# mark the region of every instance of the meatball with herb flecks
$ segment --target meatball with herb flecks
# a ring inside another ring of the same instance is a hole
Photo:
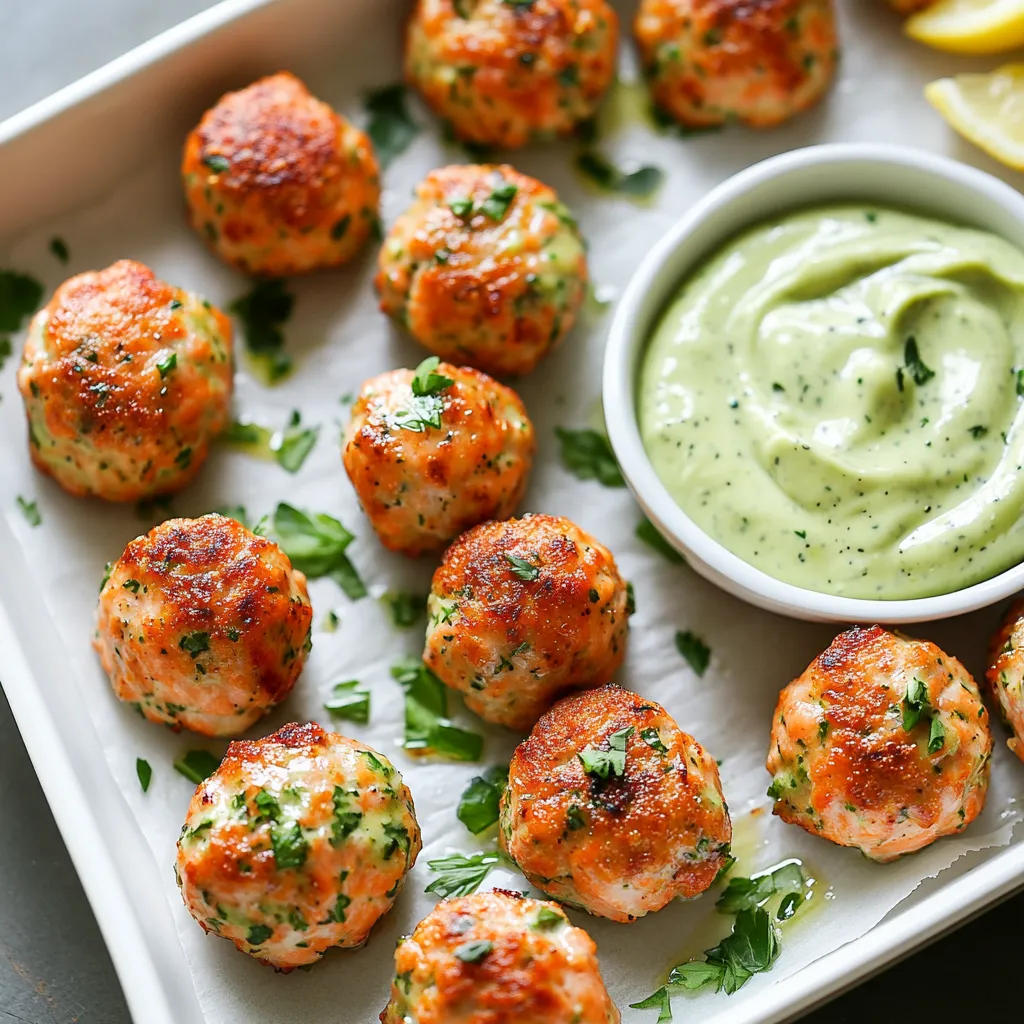
[[[382,310],[410,332],[421,345],[451,363],[471,365],[496,375],[529,373],[562,339],[574,323],[585,296],[588,276],[585,247],[574,218],[552,189],[508,166],[454,165],[431,172],[417,188],[415,204],[395,222],[381,249],[376,284]]]
[[[313,724],[290,724],[258,741],[232,741],[219,768],[195,790],[178,843],[176,875],[186,907],[204,930],[227,939],[258,961],[284,971],[315,963],[331,947],[350,948],[363,945],[377,921],[390,910],[422,846],[412,798],[399,773],[384,756],[354,741]]]
[[[933,644],[875,627],[855,627],[841,634],[780,695],[774,716],[767,767],[773,778],[770,790],[776,816],[840,845],[856,847],[872,860],[889,861],[922,848],[941,837],[962,831],[982,810],[987,792],[992,744],[988,716],[973,678],[960,663]]]
[[[995,699],[1001,715],[1012,733],[1007,745],[1018,758],[1024,761],[1024,601],[1017,601],[1007,610],[1000,628],[992,639],[989,655],[989,665],[986,675],[992,695]]]
[[[397,946],[390,1001],[380,1016],[381,1024],[619,1024],[620,1015],[606,990],[597,961],[595,943],[585,931],[572,925],[560,907],[550,902],[531,899],[517,892],[496,890],[443,901]]]
[[[148,720],[213,736],[238,735],[287,697],[302,670],[310,645],[312,612],[304,576],[273,541],[252,533],[236,520],[212,513],[197,519],[171,519],[131,542],[109,572],[100,593],[94,644],[118,698],[137,707]]]
[[[612,678],[624,659],[628,624],[628,589],[609,550],[570,521],[557,516],[530,514],[519,519],[481,524],[462,535],[446,552],[432,580],[424,662],[447,686],[463,692],[467,706],[488,721],[525,731],[567,690],[604,684]]]
[[[500,814],[500,845],[530,881],[549,896],[602,917],[625,923],[659,910],[677,897],[693,898],[709,888],[728,861],[732,830],[715,760],[656,703],[611,684],[562,699],[542,717],[513,754]]]
[[[643,66],[658,113],[687,127],[713,127],[736,119],[754,127],[773,127],[816,103],[831,84],[838,56],[833,0],[641,0],[634,27]]]
[[[459,140],[482,146],[518,147],[532,141],[567,135],[592,117],[614,78],[618,38],[618,16],[606,0],[448,0],[418,0],[406,29],[405,76]]]
[[[524,493],[535,447],[534,431],[523,404],[515,392],[477,370],[446,364],[431,356],[414,371],[402,369],[379,375],[364,384],[355,403],[344,441],[343,459],[346,471],[382,544],[411,556],[444,547],[464,530],[488,519],[508,517],[515,509]]]
[[[32,462],[72,495],[97,497],[111,501],[135,501],[178,491],[194,478],[207,456],[210,442],[228,421],[233,382],[232,331],[228,318],[200,297],[159,280],[146,265],[123,259],[104,270],[80,274],[62,283],[49,303],[31,321],[18,374],[18,385],[25,404]]]
[[[367,135],[312,95],[296,76],[283,72],[263,78],[242,90],[226,94],[205,115],[186,141],[181,170],[191,223],[217,255],[243,272],[278,278],[350,261],[376,229],[380,194],[379,168]]]

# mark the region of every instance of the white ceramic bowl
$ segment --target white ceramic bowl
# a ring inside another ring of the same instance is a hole
[[[819,593],[780,581],[739,558],[703,531],[673,500],[655,472],[642,443],[636,415],[637,369],[651,333],[679,286],[700,263],[744,229],[785,210],[848,200],[910,209],[942,219],[988,230],[1024,249],[1024,195],[984,172],[927,152],[898,147],[856,144],[818,146],[790,152],[750,167],[712,190],[655,246],[634,275],[615,313],[605,358],[603,381],[603,407],[610,439],[626,481],[649,518],[699,573],[729,592],[765,609],[805,619],[823,621],[902,623],[938,619],[965,613],[1007,598],[1024,587],[1024,562],[984,582],[945,595],[909,600],[854,599]]]

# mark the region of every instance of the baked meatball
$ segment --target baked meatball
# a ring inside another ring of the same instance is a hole
[[[352,948],[364,943],[376,922],[390,910],[422,846],[410,791],[386,757],[361,744],[312,724],[288,724],[272,735],[256,741],[233,741],[217,771],[195,790],[178,843],[176,875],[186,907],[204,929],[228,939],[258,961],[284,971],[314,963],[331,947]]]
[[[562,340],[574,323],[586,293],[588,275],[585,246],[573,217],[552,189],[506,165],[453,165],[431,172],[417,188],[415,203],[393,226],[381,250],[376,283],[382,309],[427,349],[456,364],[467,363],[494,375],[527,373]]]
[[[517,892],[496,890],[443,901],[397,946],[390,1001],[380,1016],[381,1024],[619,1024],[620,1014],[606,991],[597,960],[595,943],[584,930],[574,927],[557,904],[531,899]]]
[[[411,555],[442,548],[468,527],[492,518],[506,518],[515,510],[525,490],[535,447],[534,430],[518,394],[479,371],[439,362],[432,356],[413,371],[399,368],[365,382],[355,403],[344,441],[343,463],[367,515],[384,547]]]
[[[1017,601],[1008,609],[999,631],[994,635],[990,646],[989,665],[986,675],[993,696],[997,703],[1001,716],[1012,731],[1012,736],[1008,741],[1008,746],[1020,759],[1024,761],[1024,601]]]
[[[711,886],[729,856],[732,830],[715,760],[657,704],[611,684],[562,699],[542,717],[513,754],[500,814],[500,845],[532,884],[557,900],[618,922],[629,922],[662,908],[676,897],[693,898]]]
[[[424,661],[447,686],[463,692],[467,706],[488,721],[526,732],[559,696],[571,688],[603,685],[612,678],[624,659],[628,621],[628,592],[610,551],[566,518],[530,513],[517,520],[484,523],[464,533],[446,552],[432,582]]]
[[[618,38],[618,16],[605,0],[419,0],[407,25],[404,75],[459,140],[484,146],[517,147],[531,141],[569,134],[582,122],[592,117],[614,77]]]
[[[241,91],[226,94],[205,115],[187,139],[181,166],[190,221],[220,257],[245,273],[280,277],[344,263],[358,252],[377,224],[380,189],[378,166],[368,136],[311,94],[296,76],[284,72],[261,79]]]
[[[831,84],[838,56],[833,0],[641,0],[634,26],[640,54],[655,105],[660,111],[688,127],[712,127],[735,119],[755,127],[773,127],[816,103]]]
[[[224,314],[199,297],[157,279],[149,267],[124,259],[101,271],[80,274],[64,282],[30,324],[17,382],[25,403],[31,458],[38,469],[50,475],[69,493],[115,501],[134,501],[180,490],[196,475],[207,456],[210,441],[228,422],[233,380],[232,329]]]
[[[774,778],[770,790],[775,814],[837,844],[859,848],[870,859],[885,862],[920,849],[941,837],[964,829],[982,810],[987,790],[992,743],[987,714],[974,680],[960,663],[933,644],[874,627],[856,627],[840,634],[803,674],[781,692],[774,716],[767,767]]]
[[[251,533],[237,520],[212,513],[197,519],[171,519],[129,543],[120,559],[112,566],[100,594],[94,645],[119,699],[134,704],[147,719],[208,735],[239,735],[287,696],[303,668],[310,645],[312,612],[304,576],[274,542]]]
[[[899,14],[904,16],[908,16],[933,5],[937,0],[887,0],[890,7]]]

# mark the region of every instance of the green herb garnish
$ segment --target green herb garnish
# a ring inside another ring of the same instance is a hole
[[[711,655],[710,648],[695,634],[688,630],[686,631],[677,631],[675,635],[675,643],[678,651],[686,660],[690,666],[699,677],[703,676],[709,664]]]
[[[69,259],[69,250],[65,241],[57,235],[51,239],[49,246],[49,251],[63,264],[67,264]]]
[[[5,333],[18,331],[22,325],[23,320],[36,311],[43,296],[43,286],[36,279],[12,270],[0,270],[0,332]]]
[[[172,352],[155,364],[161,379],[166,378],[168,374],[176,368],[177,364],[177,352]]]
[[[25,519],[31,527],[38,527],[42,522],[42,517],[38,507],[38,500],[27,501],[23,496],[19,495],[15,497],[17,505]]]
[[[472,940],[461,944],[452,952],[455,957],[465,963],[477,963],[494,950],[494,943],[489,940]]]
[[[668,748],[661,739],[658,730],[653,727],[644,728],[640,733],[641,739],[650,747],[659,753],[668,754]]]
[[[398,411],[393,417],[396,425],[401,428],[417,432],[422,432],[432,427],[438,430],[441,426],[441,416],[445,405],[440,396],[443,391],[454,383],[453,379],[436,371],[440,361],[437,356],[426,358],[416,369],[411,383],[412,397],[407,408]]]
[[[296,568],[311,578],[329,576],[336,581],[350,599],[356,600],[367,595],[366,587],[344,551],[355,537],[336,519],[323,513],[307,513],[285,503],[280,503],[266,525],[266,531],[283,549]]]
[[[195,749],[187,752],[178,760],[173,763],[174,769],[191,781],[196,784],[203,782],[215,772],[220,764],[220,759],[208,751],[201,749]]]
[[[456,726],[447,717],[447,688],[418,658],[410,657],[395,664],[391,670],[392,677],[402,686],[405,696],[405,735],[403,745],[407,750],[416,750],[458,761],[474,761],[479,759],[483,749],[483,736]]]
[[[364,725],[368,723],[370,714],[370,691],[362,687],[358,680],[351,680],[333,684],[333,697],[324,704],[324,708],[333,716],[356,722]]]
[[[533,930],[542,931],[548,931],[561,926],[568,924],[567,918],[560,912],[548,906],[542,906],[538,913],[534,923],[530,926]]]
[[[501,856],[496,852],[483,852],[470,856],[455,854],[429,861],[428,866],[436,875],[424,890],[428,893],[433,893],[443,898],[468,895],[474,892],[484,880],[492,868],[501,861]]]
[[[217,174],[224,173],[230,169],[230,160],[222,154],[212,154],[204,154],[201,159],[202,162],[208,169]]]
[[[716,908],[723,913],[733,913],[762,906],[775,895],[791,893],[802,893],[806,885],[806,880],[799,862],[793,861],[782,865],[774,870],[747,878],[743,877],[733,877],[716,903]]]
[[[478,211],[491,220],[498,222],[502,221],[506,215],[518,191],[518,186],[509,182],[504,182],[493,189],[490,195],[479,204]]]
[[[560,455],[564,466],[578,478],[584,480],[595,479],[605,486],[612,487],[624,487],[625,483],[608,440],[603,434],[591,429],[582,429],[578,430],[556,427],[555,431],[560,443]]]
[[[287,290],[286,283],[278,278],[258,282],[251,291],[235,300],[228,308],[241,321],[246,345],[251,356],[264,367],[269,384],[276,383],[288,374],[292,366],[292,360],[284,351],[284,336],[280,328],[290,317],[294,308],[294,296]]]
[[[902,724],[905,731],[909,733],[916,727],[926,709],[930,706],[928,691],[926,684],[918,678],[914,678],[908,685],[902,704]]]
[[[298,868],[302,867],[306,860],[308,852],[308,843],[303,834],[301,827],[297,821],[293,821],[286,823],[275,823],[271,829],[271,844],[277,868],[281,869]]]
[[[635,536],[660,554],[668,561],[674,564],[685,564],[685,558],[667,541],[650,520],[644,519],[635,527]]]
[[[201,654],[209,651],[210,633],[203,631],[194,631],[187,634],[183,635],[179,641],[179,648],[189,654],[194,661]]]
[[[396,628],[405,629],[415,627],[425,614],[427,598],[424,594],[413,594],[403,591],[394,591],[388,590],[379,598],[387,610],[392,623]]]
[[[920,356],[915,336],[910,336],[905,343],[904,358],[905,367],[916,384],[920,386],[926,383],[935,376],[935,372],[924,363]]]
[[[137,758],[136,763],[136,769],[137,777],[143,792],[147,792],[152,778],[152,769],[150,764],[145,759]]]
[[[664,178],[664,174],[659,168],[652,166],[643,166],[629,172],[623,171],[598,152],[588,149],[577,156],[576,163],[578,170],[604,191],[612,192],[634,198],[648,199],[658,190]]]
[[[295,409],[287,426],[275,441],[274,452],[278,463],[288,472],[297,473],[315,445],[319,434],[319,426],[301,428],[301,414]]]
[[[523,581],[532,582],[537,580],[540,575],[540,567],[523,558],[511,554],[507,552],[503,554],[510,567],[510,572]]]
[[[481,834],[497,822],[499,814],[499,802],[508,780],[508,769],[495,766],[489,769],[481,776],[474,776],[462,793],[457,810],[457,817],[472,834]]]
[[[603,779],[608,779],[614,776],[623,777],[625,773],[627,740],[634,734],[635,729],[632,725],[612,733],[608,738],[609,749],[605,750],[589,747],[581,751],[577,755],[587,773]]]
[[[385,168],[400,154],[406,150],[421,129],[410,116],[406,101],[406,89],[402,82],[367,92],[364,97],[364,105],[368,117],[367,132],[372,142],[380,167]]]

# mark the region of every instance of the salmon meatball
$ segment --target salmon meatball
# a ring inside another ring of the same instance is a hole
[[[197,519],[171,519],[129,543],[120,559],[111,567],[100,593],[94,644],[118,698],[134,705],[148,720],[213,736],[239,735],[285,698],[298,678],[310,647],[312,613],[304,574],[293,568],[286,554],[273,542],[250,532],[234,519],[211,513]]]
[[[574,323],[586,293],[588,275],[585,246],[574,219],[552,189],[506,165],[453,165],[431,172],[417,188],[415,203],[393,226],[381,250],[376,282],[381,308],[428,350],[456,364],[467,363],[494,375],[527,373],[562,340]]]
[[[592,117],[614,77],[618,38],[618,15],[605,0],[447,0],[418,0],[406,30],[405,76],[459,139],[473,144],[512,148],[534,141],[571,133],[580,123]]]
[[[384,756],[355,741],[312,724],[290,724],[257,741],[232,741],[218,770],[195,789],[177,847],[176,876],[187,909],[205,930],[231,940],[237,948],[263,963],[284,971],[317,962],[330,947],[352,948],[364,943],[376,922],[390,910],[422,846],[411,795],[398,772]]]
[[[562,699],[542,717],[513,754],[500,814],[500,845],[532,884],[557,900],[618,922],[629,922],[662,908],[676,897],[693,898],[709,888],[728,859],[732,830],[715,760],[657,704],[611,684]]]
[[[1008,746],[1019,759],[1024,760],[1024,601],[1017,601],[1007,611],[1000,629],[992,638],[989,655],[989,666],[986,674],[990,689],[999,709],[1001,716],[1012,731],[1012,736],[1008,741]]]
[[[380,189],[378,166],[368,136],[311,94],[296,76],[284,72],[261,79],[241,91],[226,94],[205,115],[186,141],[181,171],[191,223],[220,257],[245,273],[278,277],[346,263],[359,251],[377,224]]]
[[[832,0],[641,0],[634,24],[640,55],[655,105],[660,111],[688,127],[712,127],[735,119],[755,127],[772,127],[815,104],[829,87],[837,64],[838,48]]]
[[[434,575],[428,603],[429,621],[423,658],[428,667],[448,686],[464,693],[467,706],[488,721],[526,732],[559,696],[571,688],[607,684],[624,659],[628,621],[628,592],[610,551],[570,521],[558,516],[529,514],[517,520],[486,522],[466,532],[449,548]]]
[[[856,847],[873,860],[885,862],[921,849],[940,837],[962,831],[983,809],[988,783],[992,740],[986,711],[973,678],[960,663],[933,644],[874,627],[856,627],[840,634],[803,674],[781,692],[774,717],[767,766],[774,779],[769,790],[775,814],[839,845]]]
[[[380,1016],[381,1024],[619,1024],[620,1014],[606,991],[597,960],[595,943],[585,931],[572,925],[557,904],[528,898],[517,892],[496,890],[443,901],[397,946],[390,1001]]]
[[[479,371],[438,362],[437,356],[428,358],[414,371],[399,368],[365,382],[355,403],[344,441],[343,462],[365,511],[384,547],[412,555],[444,547],[464,530],[491,518],[506,518],[515,510],[525,490],[535,447],[534,431],[523,404],[516,393]]]
[[[225,315],[198,296],[158,280],[147,266],[123,259],[104,270],[77,275],[62,284],[47,305],[31,320],[17,383],[25,404],[32,462],[71,494],[115,501],[134,501],[180,490],[194,478],[208,454],[209,443],[227,424],[233,383],[232,329]]]

